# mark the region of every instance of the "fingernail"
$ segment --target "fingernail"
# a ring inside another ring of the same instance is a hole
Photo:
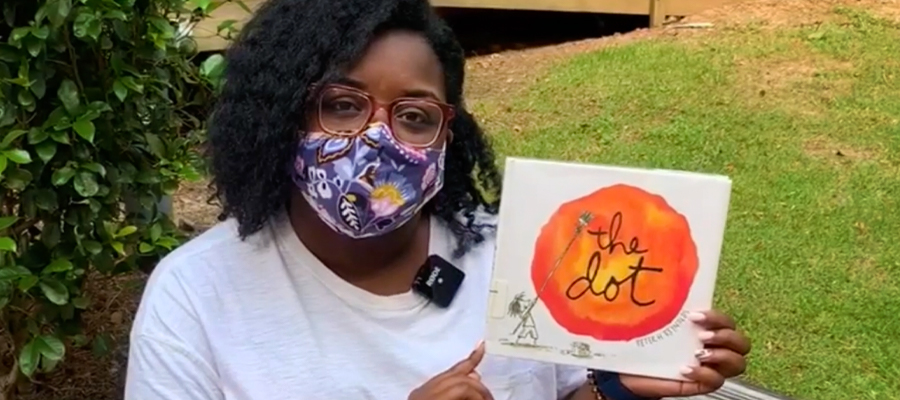
[[[713,338],[716,334],[712,331],[703,331],[698,334],[699,339],[704,342],[709,340]]]
[[[692,312],[688,314],[688,319],[694,322],[701,322],[705,320],[706,319],[706,315],[702,313],[696,312]]]
[[[707,349],[700,349],[702,350],[698,350],[695,354],[695,357],[699,360],[703,360],[711,356],[711,351]]]
[[[680,371],[683,375],[687,375],[693,372],[694,369],[691,367],[685,366],[680,369]]]
[[[472,352],[472,354],[474,354],[480,351],[484,346],[485,345],[484,340],[480,340],[475,347]]]

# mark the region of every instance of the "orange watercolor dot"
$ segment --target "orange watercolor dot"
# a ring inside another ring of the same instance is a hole
[[[591,337],[604,341],[626,341],[648,335],[663,328],[675,319],[684,306],[698,268],[698,257],[687,219],[672,208],[662,197],[631,186],[621,184],[600,189],[584,197],[562,204],[543,227],[535,245],[531,274],[536,293],[557,323],[572,334]],[[593,216],[580,234],[574,236],[579,219],[587,211]]]

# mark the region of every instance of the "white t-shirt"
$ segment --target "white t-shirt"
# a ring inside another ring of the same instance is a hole
[[[160,263],[150,278],[132,330],[125,400],[328,400],[406,400],[413,389],[468,356],[483,336],[494,248],[492,238],[452,263],[467,274],[452,305],[443,310],[413,292],[385,297],[366,292],[340,279],[311,254],[298,239],[285,215],[257,234],[241,242],[235,221],[223,222],[175,251]],[[572,392],[585,381],[585,370],[487,355],[478,370],[496,400],[555,400]],[[446,226],[436,220],[432,223],[430,252],[449,260],[455,242]]]

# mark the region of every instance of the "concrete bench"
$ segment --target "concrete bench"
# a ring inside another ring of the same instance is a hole
[[[689,400],[794,400],[739,380],[730,380],[719,390],[711,394],[700,396],[690,397]]]

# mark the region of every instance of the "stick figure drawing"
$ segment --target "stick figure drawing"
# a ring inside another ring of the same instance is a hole
[[[508,315],[521,321],[513,333],[516,337],[515,344],[522,344],[520,341],[530,339],[532,345],[537,345],[537,341],[539,337],[535,322],[530,312],[536,299],[532,300],[525,299],[525,293],[521,292],[515,296],[508,306]]]
[[[531,339],[534,346],[537,345],[538,334],[532,314],[533,309],[552,276],[560,266],[564,257],[580,234],[582,233],[593,218],[592,213],[584,211],[580,216],[574,229],[572,238],[559,257],[538,291],[536,298],[532,300],[525,299],[525,292],[517,294],[509,305],[508,310],[508,315],[518,318],[520,322],[513,331],[512,334],[516,335],[516,344],[521,344],[520,341],[524,339]]]

